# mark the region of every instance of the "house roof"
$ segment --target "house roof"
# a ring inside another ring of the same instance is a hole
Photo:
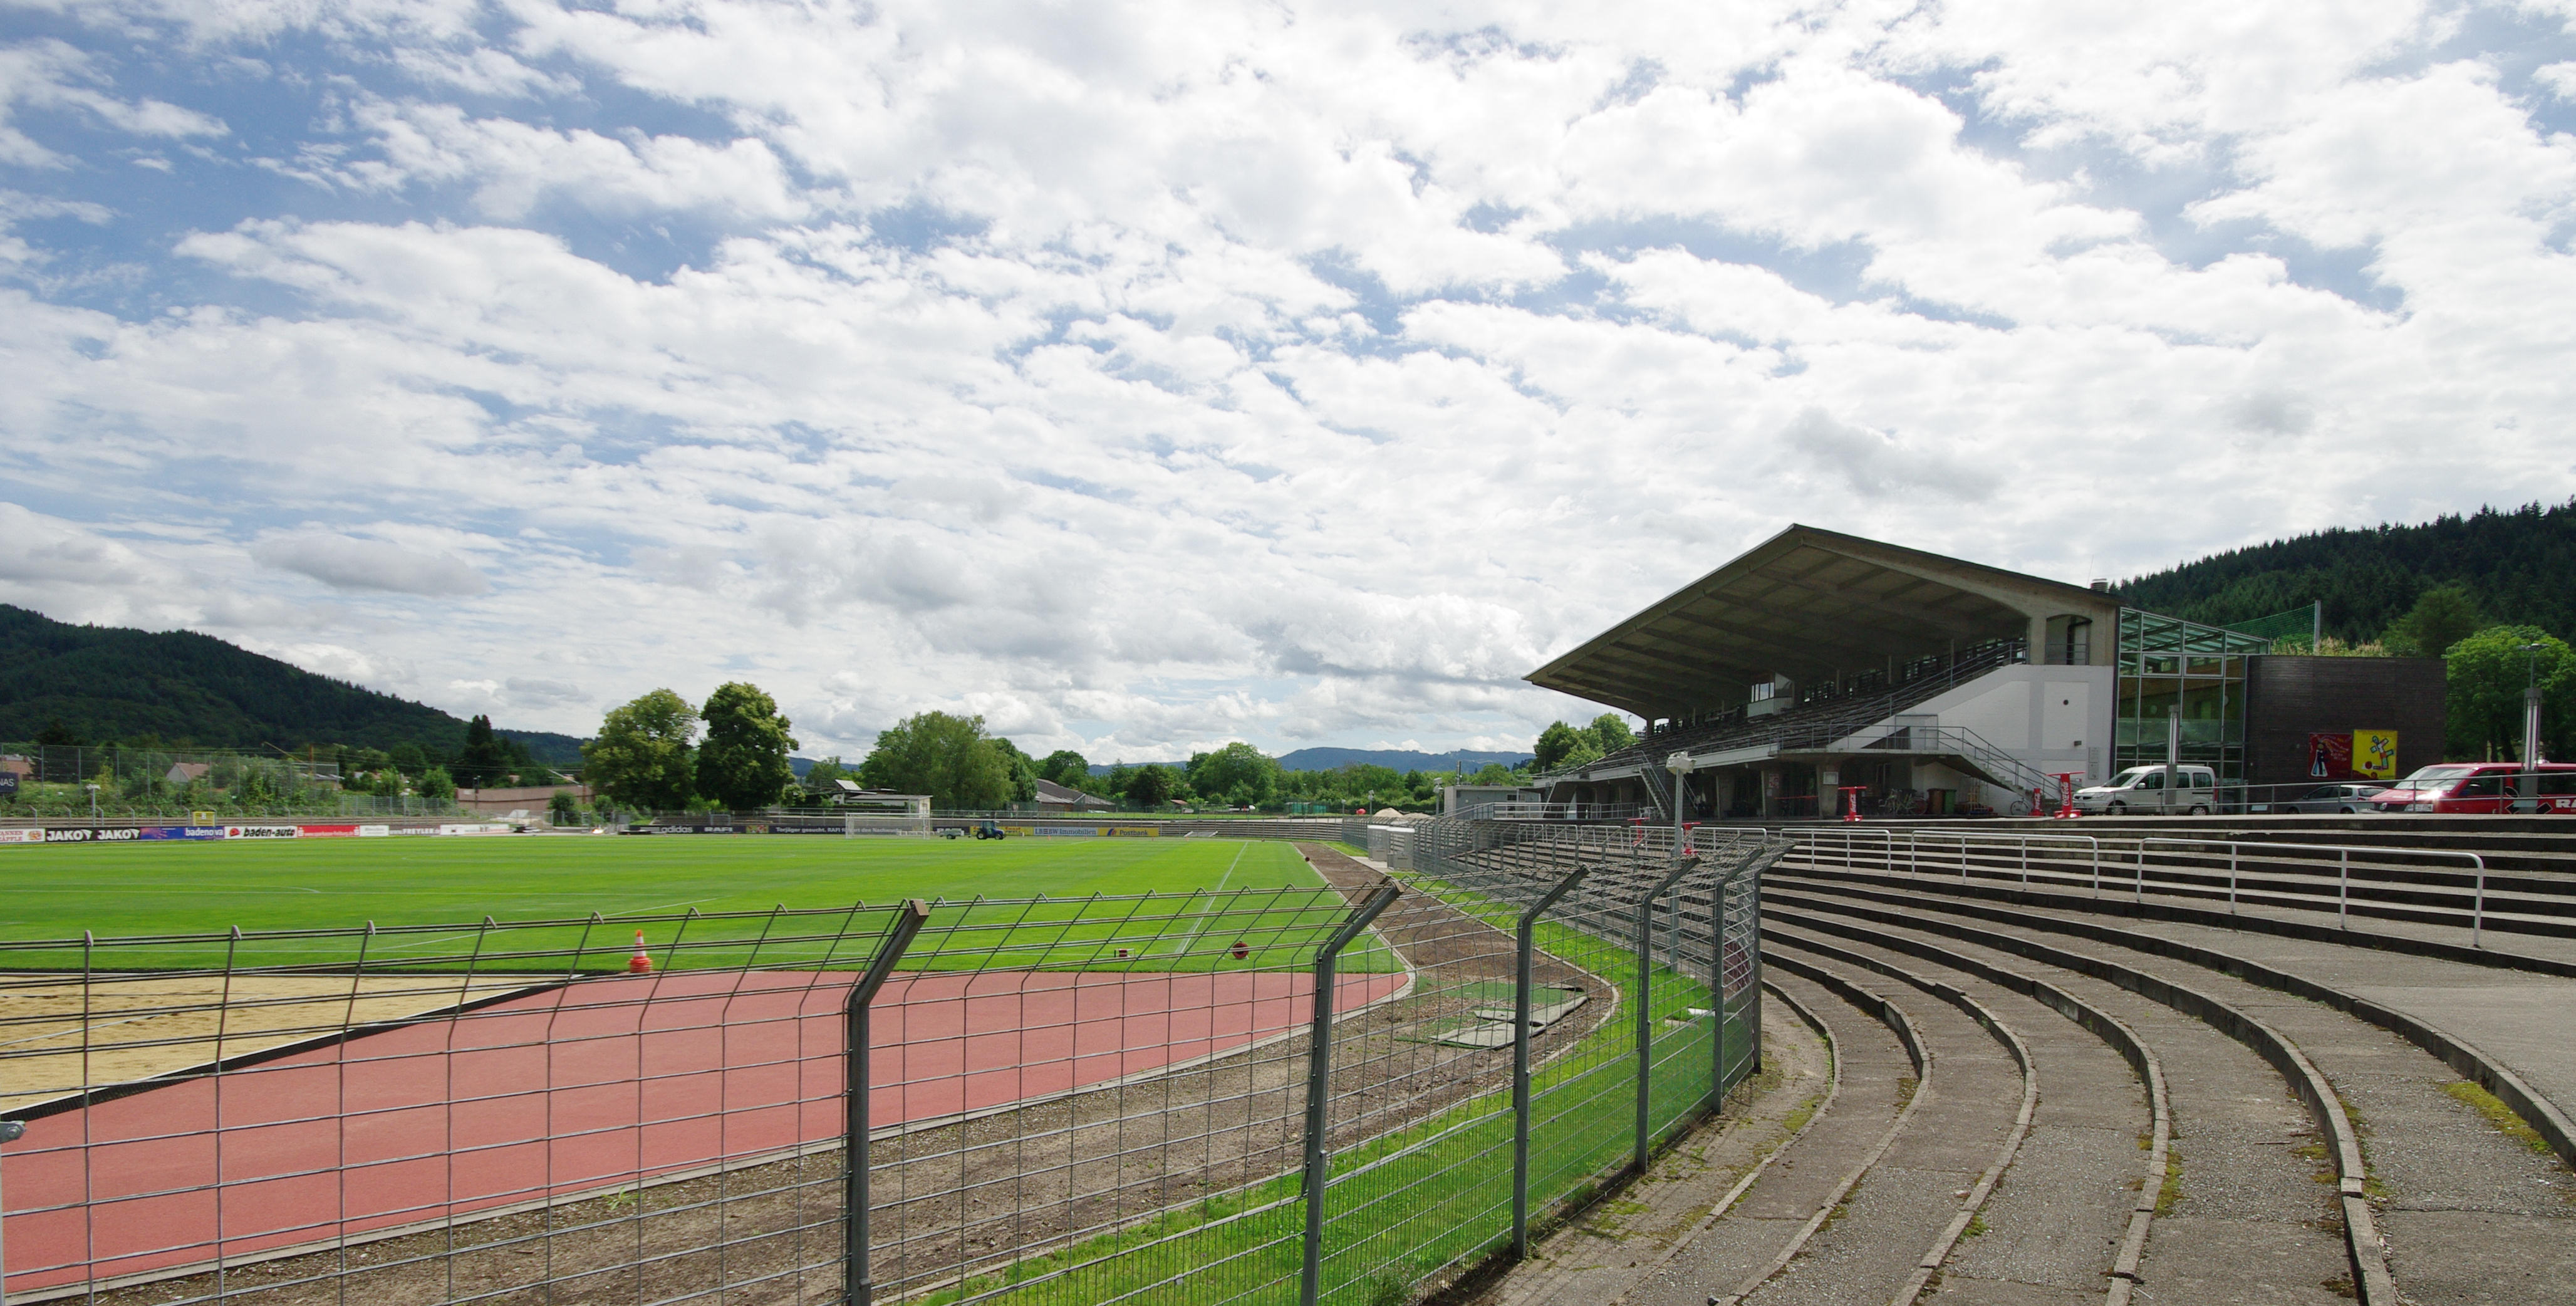
[[[1040,777],[1036,782],[1037,790],[1037,802],[1063,804],[1079,807],[1110,807],[1115,805],[1109,800],[1077,790]]]

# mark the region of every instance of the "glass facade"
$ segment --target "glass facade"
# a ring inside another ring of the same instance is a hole
[[[2122,609],[2119,634],[2118,699],[2111,767],[2114,773],[2135,765],[2163,763],[2166,759],[2169,712],[2179,704],[2182,720],[2180,762],[2212,766],[2221,784],[2243,782],[2247,658],[2272,649],[2270,636],[2197,623],[2132,609]]]

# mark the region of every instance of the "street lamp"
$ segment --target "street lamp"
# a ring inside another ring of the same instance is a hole
[[[82,786],[88,796],[94,823],[100,819],[98,796],[101,787],[94,783],[86,783]]]

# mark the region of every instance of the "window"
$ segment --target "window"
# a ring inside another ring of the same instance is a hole
[[[2504,791],[2503,784],[2505,777],[2499,774],[2488,774],[2469,778],[2454,789],[2451,796],[2463,798],[2499,797]]]

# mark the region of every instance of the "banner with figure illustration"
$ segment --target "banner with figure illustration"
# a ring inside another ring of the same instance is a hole
[[[2396,731],[2356,729],[2351,736],[2350,767],[2353,775],[2359,779],[2394,780],[2397,776],[2397,753],[2398,735]]]

